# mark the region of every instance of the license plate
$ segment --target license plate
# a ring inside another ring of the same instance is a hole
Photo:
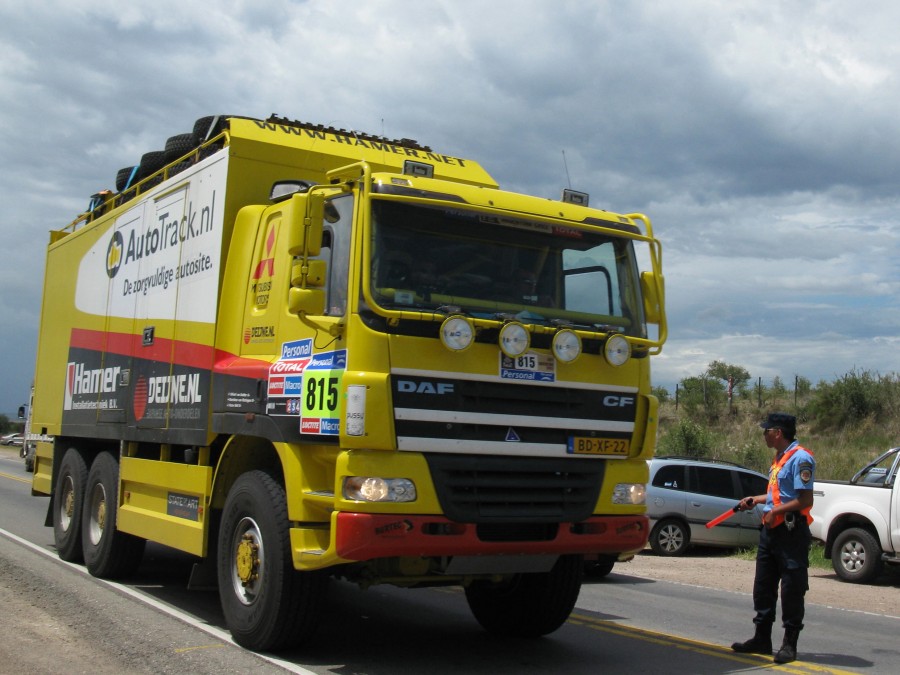
[[[568,441],[568,452],[571,454],[579,454],[613,456],[628,456],[630,448],[630,439],[614,438],[570,437]]]

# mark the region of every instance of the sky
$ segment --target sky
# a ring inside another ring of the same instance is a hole
[[[670,339],[653,364],[653,382],[672,391],[681,379],[702,374],[713,360],[738,365],[767,384],[776,376],[790,386],[797,374],[816,384],[856,371],[890,376],[900,371],[900,133],[900,42],[896,41],[900,4],[886,0],[857,3],[818,0],[750,1],[459,0],[335,2],[323,0],[32,0],[0,0],[0,232],[5,248],[0,274],[0,413],[13,413],[26,400],[33,374],[45,251],[49,231],[62,228],[87,207],[90,194],[114,186],[116,173],[207,115],[282,116],[397,138],[408,136],[443,153],[479,161],[505,189],[556,199],[566,186],[590,193],[592,205],[615,212],[648,214],[662,245]]]

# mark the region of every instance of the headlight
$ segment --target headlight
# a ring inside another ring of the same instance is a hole
[[[450,316],[443,321],[440,330],[440,338],[443,345],[448,349],[452,351],[462,351],[468,348],[472,343],[474,339],[474,328],[470,320],[461,316]]]
[[[561,329],[553,336],[552,343],[552,350],[554,355],[557,360],[563,363],[571,363],[581,354],[582,344],[578,335],[573,331],[569,329]]]
[[[613,366],[622,366],[630,359],[630,346],[627,340],[621,335],[612,335],[607,340],[604,347],[604,354],[608,363]]]
[[[411,502],[416,500],[416,489],[414,484],[411,480],[404,478],[395,478],[389,479],[378,477],[349,476],[343,479],[343,497],[348,500],[374,502]]]
[[[499,345],[502,352],[507,356],[514,359],[527,351],[530,345],[530,335],[523,324],[516,322],[508,322],[501,328],[499,336]]]
[[[615,504],[620,504],[637,505],[645,503],[646,487],[644,483],[632,484],[623,483],[615,485],[612,501]]]

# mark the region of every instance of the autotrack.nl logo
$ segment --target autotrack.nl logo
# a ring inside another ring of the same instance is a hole
[[[108,247],[106,259],[106,270],[109,278],[114,278],[119,270],[122,263],[124,250],[124,240],[120,231],[115,230],[111,238]]]

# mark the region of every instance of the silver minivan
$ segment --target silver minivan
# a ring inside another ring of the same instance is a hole
[[[682,457],[654,457],[650,462],[650,482],[647,487],[646,505],[651,527],[649,542],[653,552],[663,556],[678,556],[683,554],[690,545],[698,545],[737,548],[749,547],[757,545],[762,514],[762,505],[757,505],[754,509],[737,513],[713,528],[706,528],[706,523],[734,506],[745,496],[766,494],[768,480],[764,475],[737,464],[716,460],[704,460]]]

